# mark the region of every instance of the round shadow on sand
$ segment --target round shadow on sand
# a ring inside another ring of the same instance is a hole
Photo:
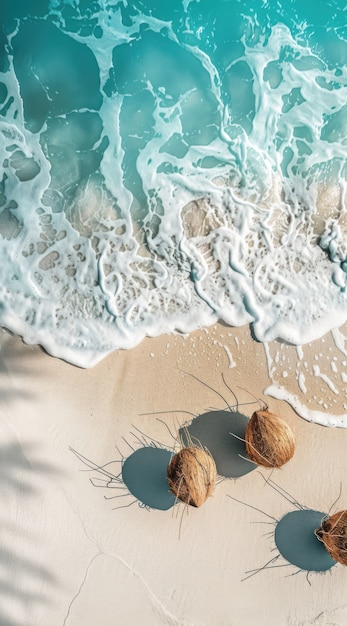
[[[287,514],[277,523],[275,531],[275,543],[280,553],[287,561],[303,570],[321,572],[325,571],[331,568],[337,562],[332,559],[322,543],[315,536],[314,531],[320,526],[325,514],[319,511],[307,509],[308,510],[296,510]]]
[[[125,460],[122,467],[122,478],[130,493],[141,502],[150,508],[162,510],[168,510],[175,504],[176,500],[174,496],[169,490],[167,475],[167,468],[172,456],[171,452],[164,449],[149,446],[138,449]]]
[[[245,435],[246,426],[249,420],[248,417],[236,411],[213,411],[203,414],[193,419],[190,425],[180,428],[179,433],[181,439],[184,445],[189,445],[189,437],[193,444],[197,441],[208,449],[215,461],[218,474],[226,478],[240,478],[255,469],[257,465],[246,459],[246,452],[245,443],[238,438],[244,439]]]

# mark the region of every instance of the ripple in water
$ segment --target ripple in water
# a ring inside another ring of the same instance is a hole
[[[231,325],[252,324],[255,337],[262,342],[279,338],[293,344],[305,344],[346,321],[346,283],[347,251],[345,205],[346,174],[345,141],[347,122],[347,50],[344,13],[340,1],[320,2],[278,2],[272,8],[261,3],[196,1],[109,3],[105,0],[66,2],[42,0],[38,3],[17,2],[2,8],[0,99],[0,250],[2,270],[0,324],[22,335],[28,343],[41,343],[50,353],[82,366],[92,366],[113,349],[134,347],[145,335],[156,335],[176,329],[187,331],[221,320]]]

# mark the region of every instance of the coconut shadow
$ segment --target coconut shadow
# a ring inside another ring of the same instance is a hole
[[[321,525],[322,519],[326,516],[323,512],[307,509],[288,512],[277,524],[275,531],[275,543],[280,553],[287,561],[303,570],[321,572],[326,571],[336,564],[325,548],[323,543],[318,540],[313,532]]]
[[[218,410],[205,413],[193,419],[190,424],[179,429],[179,435],[183,445],[187,446],[196,441],[208,449],[215,461],[218,474],[226,478],[239,478],[256,469],[257,465],[243,457],[247,457],[244,440],[246,427],[250,418],[236,411],[220,411]]]
[[[146,446],[139,449],[132,453],[124,462],[122,468],[122,478],[130,493],[137,499],[145,505],[153,509],[168,510],[175,504],[176,500],[174,495],[169,490],[167,475],[167,468],[172,456],[172,452],[159,448],[150,446]]]

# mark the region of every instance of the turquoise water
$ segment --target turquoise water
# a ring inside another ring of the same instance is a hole
[[[222,319],[229,325],[252,324],[254,334],[261,342],[279,338],[297,345],[309,341],[346,321],[347,240],[346,235],[347,29],[345,0],[315,1],[170,0],[116,1],[3,0],[0,10],[0,167],[0,248],[2,275],[0,290],[0,324],[20,334],[30,343],[41,343],[51,353],[82,366],[90,366],[114,349],[134,347],[145,335],[156,335],[176,329],[186,332]]]

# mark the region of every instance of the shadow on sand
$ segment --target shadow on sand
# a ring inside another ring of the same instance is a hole
[[[39,529],[42,525],[42,513],[37,484],[37,474],[52,474],[54,470],[50,465],[39,460],[37,452],[33,445],[14,441],[0,446],[0,495],[2,504],[0,518],[0,626],[21,626],[25,623],[33,623],[32,614],[36,612],[38,605],[50,603],[55,583],[55,580],[48,566],[41,564],[46,561],[43,557]]]
[[[199,443],[208,449],[215,461],[218,474],[223,477],[236,479],[241,477],[256,469],[257,465],[247,459],[246,450],[244,441],[246,426],[249,420],[248,417],[237,411],[214,410],[203,414],[193,419],[191,423],[187,426],[180,428],[179,435],[183,445],[189,445],[189,441]]]

